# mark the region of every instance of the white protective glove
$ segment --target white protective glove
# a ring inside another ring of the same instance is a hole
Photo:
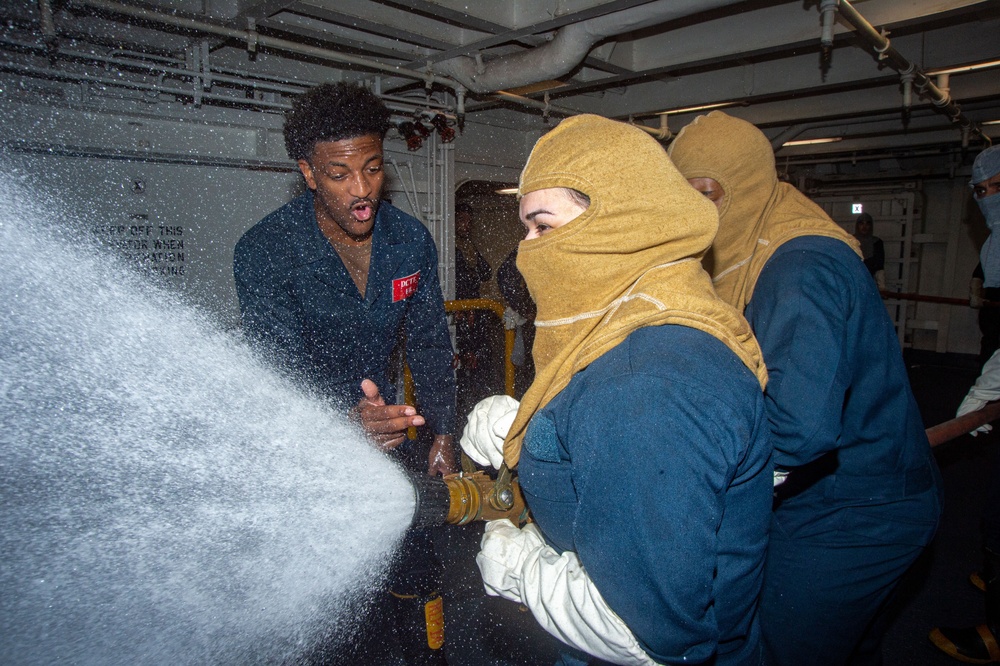
[[[519,402],[508,395],[493,395],[478,402],[470,413],[460,441],[461,448],[472,460],[481,465],[490,465],[498,470],[503,463],[503,443],[517,413]]]
[[[989,401],[1000,399],[1000,350],[997,350],[984,365],[981,374],[969,391],[956,412],[956,416],[961,416],[968,413],[982,409]],[[990,432],[993,427],[989,424],[985,424],[970,433],[973,437],[982,432]]]
[[[481,551],[476,558],[487,594],[501,597],[527,606],[544,629],[563,642],[608,662],[630,666],[652,666],[656,664],[640,646],[633,633],[606,603],[574,552],[559,553],[547,545],[533,522],[518,530],[510,520],[503,519],[489,522],[481,542]]]

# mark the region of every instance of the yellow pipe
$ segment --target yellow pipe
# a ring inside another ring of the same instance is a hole
[[[494,312],[502,323],[504,318],[505,306],[499,302],[491,299],[463,299],[444,302],[445,310],[449,313],[480,310],[488,310]],[[515,331],[504,329],[504,359],[505,393],[513,397],[514,393],[515,368],[512,362],[512,356],[515,338]],[[404,403],[410,405],[415,405],[415,387],[411,372],[408,364],[404,364]],[[408,439],[416,439],[416,429],[411,427],[408,431]]]

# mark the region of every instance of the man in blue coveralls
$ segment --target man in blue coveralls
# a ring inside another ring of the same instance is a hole
[[[321,85],[297,98],[284,123],[284,138],[289,156],[296,161],[309,190],[264,218],[242,236],[235,248],[234,271],[245,336],[284,366],[358,420],[373,442],[416,468],[426,449],[426,472],[432,476],[457,471],[452,437],[455,415],[455,379],[451,364],[453,355],[437,270],[437,252],[431,235],[419,221],[380,199],[384,182],[383,141],[390,125],[390,112],[377,96],[362,87],[340,83]],[[441,567],[427,533],[410,530],[389,585],[399,643],[409,663],[443,664],[440,634],[426,631],[424,617],[440,617],[442,603],[438,590]],[[395,403],[395,385],[390,376],[398,351],[403,351],[414,379],[420,409]],[[424,426],[433,435],[428,449],[406,439],[406,428]]]
[[[765,397],[777,476],[786,480],[776,489],[760,604],[761,631],[769,666],[856,666],[882,663],[881,642],[889,616],[888,606],[899,581],[934,536],[940,511],[939,474],[910,385],[895,329],[888,317],[874,280],[864,265],[857,242],[797,189],[778,180],[773,149],[763,132],[743,120],[715,110],[686,126],[670,146],[670,157],[686,179],[719,207],[719,229],[706,260],[716,293],[745,314],[762,349],[769,377]]]

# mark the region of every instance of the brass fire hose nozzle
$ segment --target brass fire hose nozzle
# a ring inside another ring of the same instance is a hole
[[[504,465],[495,480],[482,471],[456,473],[438,479],[430,477],[412,477],[416,498],[413,527],[424,527],[443,524],[464,525],[474,521],[487,521],[506,518],[519,525],[529,520],[529,514],[517,480]]]
[[[459,473],[444,477],[444,482],[449,491],[449,510],[445,522],[449,524],[463,525],[478,520],[487,521],[506,518],[517,524],[522,524],[527,519],[527,509],[516,478],[504,478],[503,473],[496,481],[480,470],[471,474]]]

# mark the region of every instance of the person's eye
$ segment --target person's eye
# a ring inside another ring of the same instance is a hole
[[[539,234],[547,232],[548,231],[552,229],[549,225],[542,223],[540,223],[536,225],[536,229]]]
[[[381,172],[383,170],[383,166],[381,165],[376,165],[378,166],[373,166],[369,167],[368,171],[373,174]]]

